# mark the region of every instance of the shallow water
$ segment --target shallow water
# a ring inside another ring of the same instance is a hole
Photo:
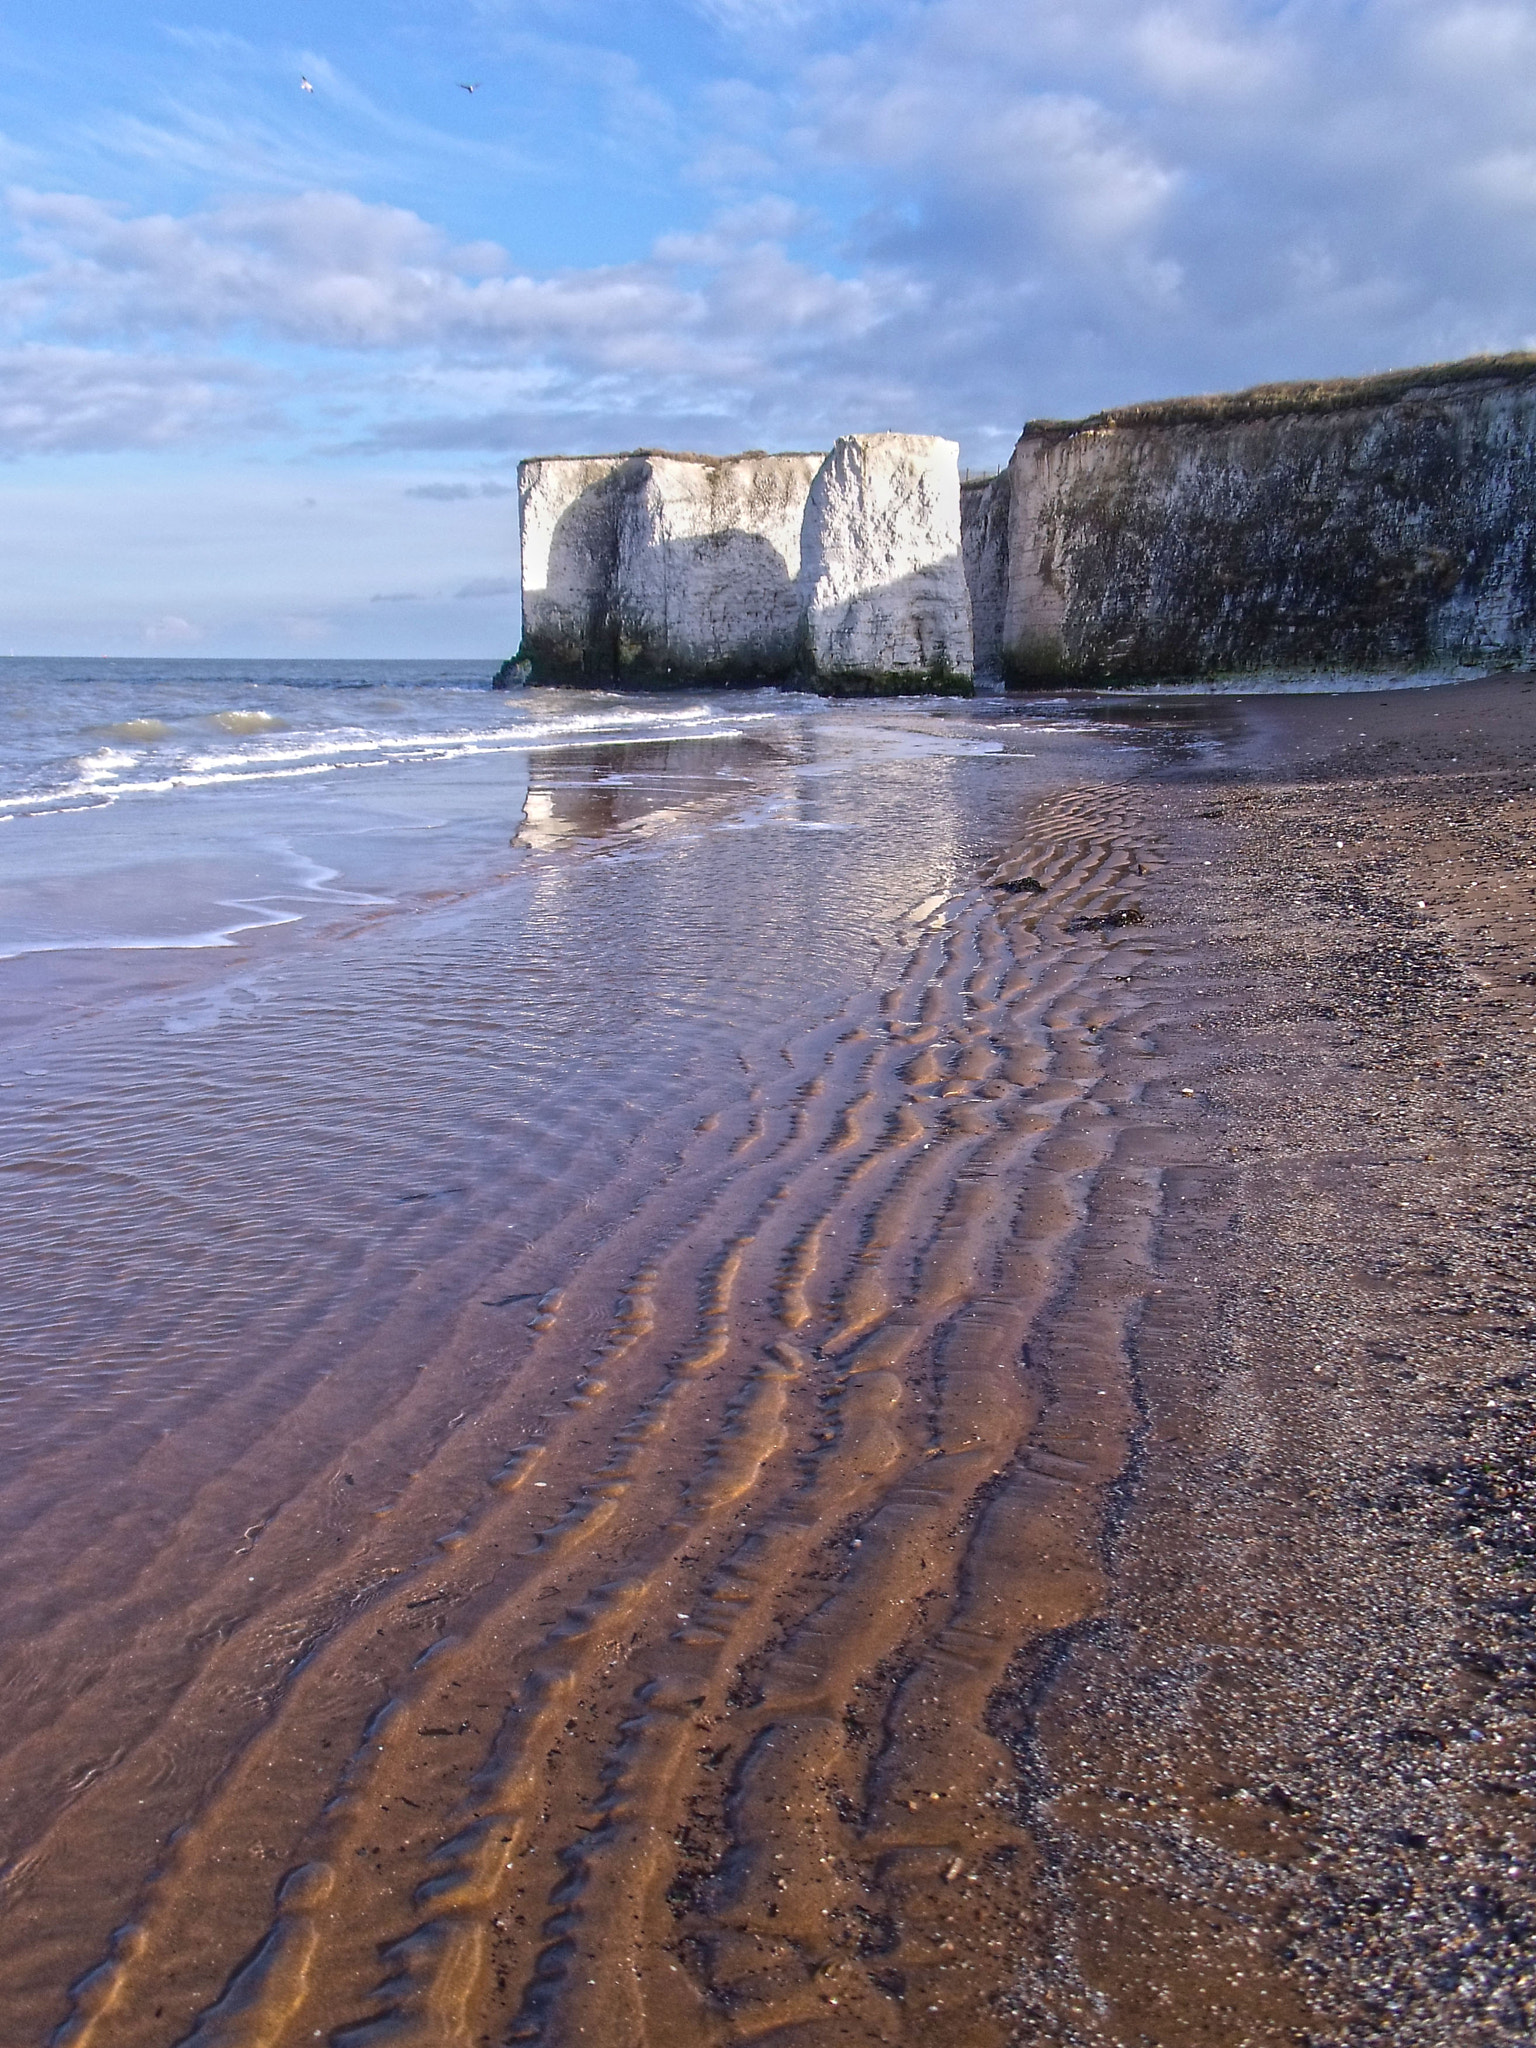
[[[530,758],[582,735],[659,743],[674,735],[724,734],[766,717],[760,708],[728,715],[705,699],[651,704],[606,697],[490,692],[482,664],[373,663],[339,671],[331,664],[11,661],[0,662],[0,958],[47,950],[212,948],[260,926],[309,920],[434,886],[465,887],[499,856],[521,807]]]
[[[1054,706],[825,704],[772,694],[656,701],[487,692],[474,676],[235,679],[199,672],[77,680],[46,731],[33,675],[5,678],[14,720],[0,952],[0,1242],[0,1607],[5,1915],[0,1998],[18,2039],[123,2044],[398,2040],[742,2040],[815,2018],[817,2040],[898,2038],[904,2009],[853,1926],[879,1858],[971,1855],[916,1811],[899,1679],[970,1639],[970,1677],[947,1671],[951,1784],[990,1784],[980,1709],[1042,1599],[1028,1441],[1082,1432],[1067,1357],[1094,1359],[1085,1468],[1124,1446],[1115,1346],[1124,1278],[1097,1287],[1091,1342],[1050,1336],[1052,1303],[1097,1258],[1130,1273],[1147,1192],[1115,1162],[1144,1047],[1124,969],[1149,943],[1124,917],[1140,858],[1124,783],[1155,749],[1203,744],[1198,721],[1087,723]],[[795,1813],[798,1931],[773,1948],[781,1844],[761,1804]],[[1029,829],[1012,869],[1047,888],[1010,895],[988,865]],[[1066,1346],[1049,1400],[1028,1359],[1053,1341]],[[971,2044],[979,2009],[944,1993]],[[817,1973],[849,1967],[840,2005]]]

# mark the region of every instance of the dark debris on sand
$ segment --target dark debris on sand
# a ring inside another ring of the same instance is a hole
[[[1181,1085],[1154,1104],[1170,1130],[1165,1225],[1136,1351],[1145,1428],[1107,1539],[1111,1595],[1096,1619],[1059,1644],[999,1716],[1019,1755],[1028,1821],[1044,1853],[1056,1929],[1016,1989],[1020,2038],[1088,2044],[1441,2048],[1536,2041],[1536,996],[1536,695],[1515,682],[1361,702],[1340,747],[1301,742],[1303,711],[1276,744],[1280,762],[1159,790],[1173,863],[1146,904],[1176,1008]]]

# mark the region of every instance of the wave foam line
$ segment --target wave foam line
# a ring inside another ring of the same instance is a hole
[[[399,752],[375,759],[329,760],[285,767],[252,766],[245,769],[206,773],[181,772],[168,776],[113,783],[76,784],[59,791],[9,798],[0,814],[0,823],[35,815],[63,815],[62,806],[72,810],[99,809],[122,796],[160,795],[183,789],[217,787],[324,775],[351,769],[413,765],[485,755],[543,753],[571,743],[570,736],[540,741],[488,735],[460,744],[418,738],[409,743],[418,750],[413,753]],[[731,739],[744,736],[740,725],[675,732],[616,735],[610,742],[600,737],[582,736],[585,744],[670,744],[679,739]],[[80,797],[90,797],[96,801],[82,805]]]

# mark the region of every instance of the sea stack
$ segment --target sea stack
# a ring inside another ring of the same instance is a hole
[[[748,454],[720,457],[640,451],[622,456],[534,458],[519,464],[524,634],[521,652],[536,683],[635,688],[781,680],[801,661],[801,533],[811,484],[822,459],[820,453]]]
[[[524,633],[517,672],[535,683],[611,688],[783,683],[835,695],[940,691],[970,694],[972,661],[970,611],[961,552],[958,444],[935,437],[892,434],[844,436],[831,452],[713,456],[645,451],[606,456],[530,458],[519,465]]]
[[[970,691],[973,665],[970,603],[962,560],[958,444],[938,437],[882,433],[840,437],[814,478],[806,513],[801,566],[808,678],[812,686],[833,693],[882,693],[918,690]]]

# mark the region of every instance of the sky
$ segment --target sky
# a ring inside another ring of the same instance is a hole
[[[1274,379],[1349,374],[1536,344],[1536,0],[1044,0],[265,0],[19,1],[0,22],[0,654],[498,656],[517,643],[516,461],[525,454],[630,448],[822,448],[840,432],[894,429],[951,435],[972,470],[999,466],[1026,420]]]

